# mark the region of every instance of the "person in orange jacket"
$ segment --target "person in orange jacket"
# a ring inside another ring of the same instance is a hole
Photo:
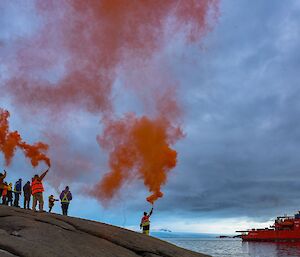
[[[0,173],[0,196],[2,196],[2,193],[4,185],[4,180],[7,174],[7,173],[4,169],[4,173]]]
[[[38,202],[39,204],[39,211],[41,212],[45,211],[43,210],[44,204],[43,195],[44,189],[42,181],[43,179],[47,174],[49,170],[48,168],[45,172],[40,175],[40,176],[36,174],[32,179],[31,187],[31,191],[33,196],[33,201],[32,210],[35,211],[36,211],[36,206]]]
[[[141,230],[142,228],[143,234],[149,235],[150,229],[150,216],[152,215],[153,211],[153,205],[151,209],[151,210],[148,216],[147,212],[144,212],[144,215],[141,220],[140,226]]]
[[[8,186],[7,182],[5,182],[3,183],[2,198],[2,203],[3,205],[7,205],[7,198]]]

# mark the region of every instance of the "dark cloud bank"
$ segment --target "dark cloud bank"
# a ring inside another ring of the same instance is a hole
[[[299,79],[300,57],[300,32],[299,3],[292,1],[289,5],[282,1],[241,1],[237,4],[231,1],[223,1],[221,9],[221,18],[218,26],[206,42],[207,50],[196,58],[196,64],[181,69],[179,62],[177,68],[190,87],[185,88],[186,110],[188,117],[186,124],[187,139],[178,145],[181,155],[180,164],[168,189],[167,196],[168,206],[180,206],[180,210],[185,210],[193,216],[224,217],[249,216],[255,218],[264,218],[290,212],[299,209],[300,199],[300,160],[299,156],[300,146],[300,98]],[[190,49],[190,55],[195,55],[194,49]]]

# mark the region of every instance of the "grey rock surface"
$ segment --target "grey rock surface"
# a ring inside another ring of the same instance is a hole
[[[56,214],[42,213],[36,213],[32,211],[18,208],[4,206],[0,206],[0,256],[11,257],[13,256],[26,257],[125,257],[203,257],[208,256],[199,253],[195,253],[178,247],[158,239],[128,230],[110,225],[98,222],[76,218],[68,217]]]

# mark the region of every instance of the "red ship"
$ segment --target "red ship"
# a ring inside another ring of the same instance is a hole
[[[296,242],[296,241],[300,242],[300,210],[299,213],[292,216],[287,216],[277,217],[273,225],[268,228],[260,229],[252,229],[244,231],[235,231],[241,233],[241,237],[243,241],[251,241],[282,242]]]

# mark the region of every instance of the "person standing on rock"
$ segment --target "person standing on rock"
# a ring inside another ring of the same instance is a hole
[[[14,194],[14,206],[16,207],[20,207],[19,204],[19,198],[21,194],[22,188],[22,180],[21,178],[15,183]]]
[[[8,186],[7,182],[5,182],[3,183],[2,198],[2,203],[3,205],[7,205],[7,196]]]
[[[55,199],[53,195],[50,195],[48,198],[49,212],[50,213],[51,213],[53,206],[54,208],[55,201],[59,201],[59,199]]]
[[[72,199],[72,195],[70,191],[68,186],[66,186],[66,188],[61,192],[60,196],[62,212],[63,215],[68,215],[68,210],[69,204]]]
[[[2,196],[2,192],[4,187],[4,180],[7,174],[7,173],[4,169],[4,173],[0,173],[0,198]]]
[[[29,205],[30,205],[31,192],[31,188],[30,181],[26,181],[28,182],[24,185],[23,189],[24,199],[24,209],[30,209]]]
[[[12,206],[13,206],[13,189],[12,191],[13,184],[11,183],[9,183],[7,190],[7,205]]]
[[[151,210],[148,216],[147,212],[144,212],[144,215],[141,220],[140,227],[143,230],[143,234],[149,235],[150,229],[150,216],[152,215],[153,211],[153,205],[151,209]]]
[[[33,201],[32,210],[35,211],[36,211],[36,207],[38,201],[39,203],[39,211],[41,212],[45,211],[43,209],[44,204],[43,195],[44,189],[42,181],[43,179],[47,174],[49,170],[48,168],[46,171],[39,176],[40,175],[35,175],[32,179],[31,189],[33,197]]]

